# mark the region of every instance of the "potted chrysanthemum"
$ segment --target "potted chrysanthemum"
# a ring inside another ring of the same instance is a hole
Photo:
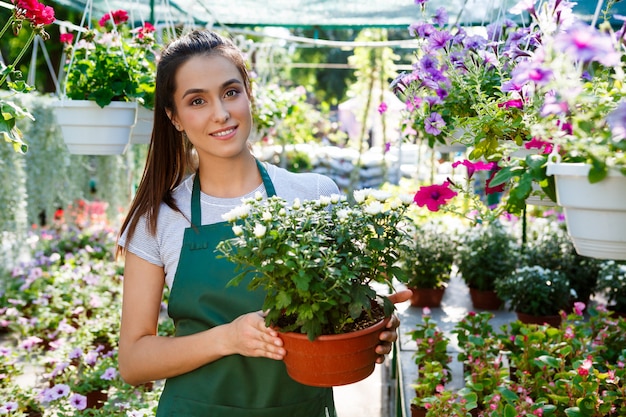
[[[150,107],[153,100],[155,76],[154,41],[154,28],[149,22],[136,29],[128,28],[128,13],[122,9],[106,13],[99,21],[96,28],[78,32],[75,38],[71,33],[61,34],[61,40],[66,46],[67,61],[65,67],[63,93],[55,107],[57,122],[61,125],[66,143],[70,152],[81,154],[119,154],[124,152],[129,143],[132,127],[136,124],[138,107],[145,106]]]
[[[250,289],[262,289],[266,293],[263,309],[267,311],[266,323],[279,329],[285,342],[287,370],[294,379],[313,385],[338,385],[355,382],[369,375],[373,370],[375,358],[374,347],[378,342],[378,334],[392,313],[393,305],[385,295],[378,294],[375,284],[390,284],[398,269],[396,265],[400,246],[404,240],[405,211],[411,203],[411,197],[401,198],[382,191],[360,190],[354,192],[354,203],[349,202],[346,196],[335,195],[313,200],[295,200],[292,205],[278,197],[249,199],[241,206],[226,215],[225,219],[232,223],[236,237],[219,243],[218,249],[226,258],[239,265],[241,273],[231,282],[238,285],[249,272],[253,273],[251,280],[246,283]],[[336,361],[321,360],[312,367],[310,363],[300,370],[295,362],[299,356],[295,346],[299,344],[310,347],[321,346],[324,341],[337,338],[349,341],[354,337],[372,332],[367,345],[353,355],[344,354]],[[364,358],[367,364],[358,371],[341,369],[346,365],[351,368],[359,357]],[[313,368],[317,375],[305,375]],[[328,365],[328,375],[323,368]]]

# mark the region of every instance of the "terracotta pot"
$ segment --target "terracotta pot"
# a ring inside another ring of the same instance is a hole
[[[102,407],[106,401],[108,397],[107,392],[103,391],[99,391],[95,390],[97,391],[92,391],[86,394],[87,406],[85,407],[92,409],[98,409]]]
[[[414,404],[411,404],[410,407],[411,413],[411,417],[425,417],[427,410],[423,407],[418,406]]]
[[[444,295],[446,287],[442,288],[410,288],[412,295],[410,300],[411,306],[418,307],[440,307],[442,299]]]
[[[498,297],[496,292],[487,290],[488,291],[478,290],[473,288],[469,288],[470,295],[473,307],[478,309],[489,310],[498,310],[503,306],[503,301]]]
[[[344,334],[320,336],[313,341],[309,341],[306,334],[287,332],[280,335],[287,353],[284,359],[288,374],[296,381],[306,385],[324,387],[329,387],[350,384],[366,378],[373,372],[377,355],[374,350],[379,341],[379,335],[390,319],[385,318],[369,328]]]
[[[553,327],[559,327],[562,319],[560,315],[536,316],[531,315],[519,312],[515,312],[519,321],[526,324],[537,324],[541,325],[543,324],[547,324]]]

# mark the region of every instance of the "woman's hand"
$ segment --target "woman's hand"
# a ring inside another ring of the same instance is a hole
[[[401,323],[399,319],[394,313],[387,325],[387,329],[380,333],[380,337],[381,343],[378,344],[376,348],[376,352],[379,356],[376,361],[379,364],[383,363],[386,355],[390,353],[392,345],[398,338],[397,329]],[[409,300],[412,294],[411,290],[404,290],[387,296],[394,304],[403,302]]]
[[[227,349],[235,353],[250,357],[265,357],[277,360],[282,360],[286,352],[283,346],[282,339],[278,336],[278,332],[265,326],[265,315],[261,310],[243,315],[237,318],[231,323],[230,339],[228,342]]]

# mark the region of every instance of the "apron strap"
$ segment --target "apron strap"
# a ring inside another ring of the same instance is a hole
[[[198,171],[196,171],[192,189],[191,206],[191,224],[197,227],[201,225],[200,187],[200,181]],[[256,163],[260,174],[268,197],[276,195],[275,189],[267,171],[261,162],[255,158]]]

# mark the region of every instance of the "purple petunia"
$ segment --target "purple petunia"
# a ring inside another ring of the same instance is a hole
[[[110,367],[105,370],[101,377],[102,380],[107,380],[109,381],[115,379],[117,376],[117,371],[114,367]]]
[[[626,139],[626,102],[622,101],[615,110],[612,111],[607,117],[607,122],[611,130],[613,140],[617,142]]]
[[[515,86],[523,86],[531,81],[539,85],[545,84],[552,78],[552,71],[543,67],[535,62],[527,61],[522,61],[514,68],[511,74],[511,80]]]
[[[87,406],[87,400],[86,396],[76,393],[75,393],[69,399],[70,403],[75,409],[83,411]]]
[[[446,125],[446,124],[442,117],[439,113],[434,112],[424,121],[424,127],[426,132],[435,136],[440,134],[442,130]]]
[[[606,66],[611,66],[618,65],[620,61],[620,56],[613,45],[613,41],[610,36],[600,32],[594,27],[581,23],[577,23],[566,31],[560,33],[555,37],[554,44],[555,49],[564,53],[570,56],[575,60],[585,62],[597,61]]]
[[[445,26],[448,22],[448,16],[447,12],[445,8],[441,7],[436,10],[435,14],[432,19],[433,23],[441,27]]]
[[[445,49],[453,38],[449,31],[441,30],[442,31],[437,31],[432,34],[429,39],[429,47],[433,50]]]

